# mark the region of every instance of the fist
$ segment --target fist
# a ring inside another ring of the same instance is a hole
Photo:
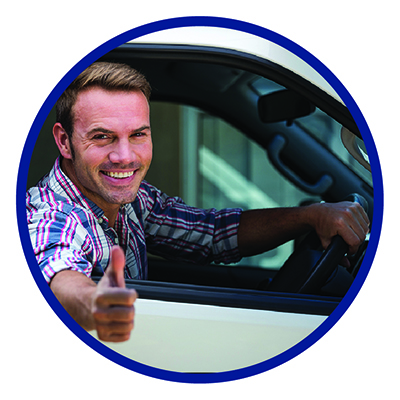
[[[92,305],[92,314],[99,339],[105,341],[116,342],[120,342],[128,340],[134,325],[134,316],[135,314],[134,303],[137,297],[136,291],[125,287],[124,273],[125,263],[125,256],[122,249],[117,246],[112,249],[111,261],[103,277],[100,281],[94,294]]]

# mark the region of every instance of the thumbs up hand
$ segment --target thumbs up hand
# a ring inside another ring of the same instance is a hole
[[[119,342],[128,340],[134,325],[134,316],[135,312],[133,304],[137,297],[136,291],[132,289],[126,289],[124,278],[125,256],[123,251],[120,247],[116,246],[112,248],[111,262],[104,275],[97,286],[97,289],[93,296],[92,309],[92,314],[99,339],[104,341]]]

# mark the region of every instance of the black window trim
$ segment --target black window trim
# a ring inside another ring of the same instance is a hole
[[[340,302],[341,298],[334,297],[272,292],[244,289],[203,286],[198,285],[166,282],[136,280],[126,279],[126,287],[135,289],[139,293],[139,298],[172,302],[218,306],[223,307],[250,309],[302,314],[329,316],[335,309]],[[100,277],[91,277],[96,282],[100,281]]]

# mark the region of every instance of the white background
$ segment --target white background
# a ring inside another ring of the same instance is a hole
[[[384,0],[379,2],[340,0],[333,2],[309,1],[259,1],[233,2],[204,0],[200,3],[184,1],[110,2],[92,1],[47,2],[8,2],[2,8],[1,47],[2,143],[0,147],[2,168],[1,201],[2,220],[1,243],[3,254],[1,300],[1,374],[0,397],[8,399],[39,395],[41,399],[82,399],[86,397],[105,399],[144,396],[151,398],[197,399],[204,398],[248,398],[255,397],[281,399],[291,398],[324,399],[382,398],[386,400],[398,398],[399,346],[398,314],[399,270],[397,225],[399,221],[396,198],[398,194],[398,114],[399,70],[397,8],[396,2]],[[171,383],[139,375],[114,364],[95,352],[68,330],[48,306],[32,278],[21,248],[15,214],[15,190],[20,156],[27,134],[36,115],[49,93],[69,69],[90,51],[111,38],[136,26],[162,19],[191,15],[217,16],[238,19],[268,28],[292,40],[306,49],[331,69],[352,95],[367,121],[378,149],[384,178],[385,212],[380,244],[370,275],[354,303],[332,330],[307,351],[284,365],[260,375],[229,383],[201,385]]]

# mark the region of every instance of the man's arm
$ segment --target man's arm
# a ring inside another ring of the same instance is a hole
[[[51,289],[69,314],[86,330],[96,330],[100,340],[116,342],[128,340],[134,323],[134,308],[133,304],[137,297],[135,290],[125,288],[124,273],[125,257],[121,248],[115,246],[112,251],[111,263],[105,274],[97,285],[85,275],[77,271],[65,270],[61,271],[54,276],[50,284]]]
[[[349,254],[355,253],[369,231],[369,219],[363,208],[358,203],[346,202],[332,204],[328,203],[319,203],[304,207],[281,208],[246,211],[242,213],[238,233],[238,243],[241,256],[249,256],[261,253],[272,249],[313,229],[316,231],[325,249],[335,235],[340,235],[349,246]]]

